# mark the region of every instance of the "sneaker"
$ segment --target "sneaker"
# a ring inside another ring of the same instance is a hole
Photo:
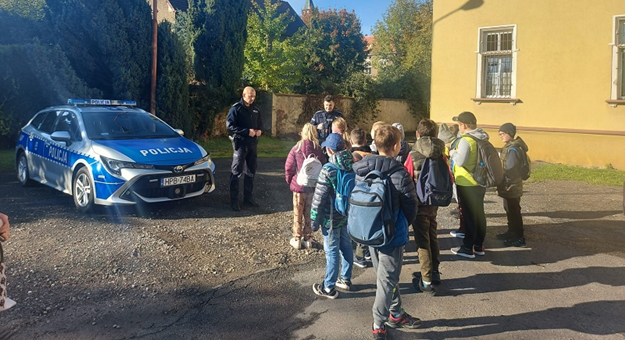
[[[244,199],[244,203],[254,207],[260,207],[260,204],[254,199],[250,197]]]
[[[322,297],[330,299],[335,299],[339,296],[338,292],[334,289],[333,288],[330,292],[326,292],[324,286],[323,288],[323,284],[315,283],[312,287],[314,293],[319,296]]]
[[[432,273],[432,284],[435,285],[440,285],[441,283],[441,273],[437,270],[433,270]]]
[[[509,230],[508,231],[496,235],[496,238],[500,240],[508,240],[516,237],[515,233],[514,233]]]
[[[402,315],[398,318],[394,318],[391,314],[387,322],[386,320],[386,325],[392,328],[407,328],[411,329],[418,328],[421,323],[421,320],[417,318],[411,316],[402,309]]]
[[[457,231],[451,231],[450,234],[453,237],[459,238],[463,239],[465,235],[463,231],[459,230],[455,230]]]
[[[484,246],[480,246],[474,245],[474,254],[477,255],[481,256],[485,256],[485,250]]]
[[[360,258],[354,257],[354,259],[353,264],[358,267],[361,268],[367,268],[367,260],[366,262],[365,258]]]
[[[463,246],[459,246],[461,247],[452,248],[451,251],[453,254],[464,257],[473,259],[475,256],[472,249],[468,249]]]
[[[371,261],[371,256],[370,252],[369,247],[366,247],[366,248],[364,252],[364,259],[367,261]]]
[[[526,247],[526,245],[525,238],[523,237],[519,238],[515,238],[504,241],[504,246],[509,247]]]
[[[385,327],[377,329],[375,329],[372,325],[373,339],[376,340],[386,340],[387,338],[386,333],[386,329]]]
[[[320,248],[319,244],[314,240],[311,238],[312,239],[302,241],[302,248],[309,249],[316,249]]]
[[[437,292],[437,289],[433,286],[435,285],[431,284],[427,286],[423,283],[422,279],[413,279],[412,282],[414,287],[418,290],[431,296],[435,296]]]
[[[302,248],[302,243],[301,239],[294,237],[290,239],[290,245],[294,248],[298,250]]]
[[[335,286],[335,287],[345,291],[350,291],[351,289],[352,284],[350,280],[342,279],[344,278],[339,278],[336,283]]]

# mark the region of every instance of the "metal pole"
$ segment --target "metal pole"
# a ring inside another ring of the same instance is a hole
[[[153,0],[153,25],[152,55],[152,66],[151,87],[151,91],[150,112],[156,116],[156,92],[157,70],[157,46],[158,36],[157,5],[157,0]]]

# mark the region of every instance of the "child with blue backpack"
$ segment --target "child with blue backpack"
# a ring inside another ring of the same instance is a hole
[[[319,175],[313,198],[311,210],[312,230],[316,231],[321,227],[324,240],[324,249],[326,256],[326,271],[323,283],[314,283],[312,289],[316,295],[335,300],[339,295],[335,287],[347,291],[351,290],[351,281],[353,265],[353,251],[351,241],[347,231],[347,197],[339,193],[349,192],[354,183],[354,173],[352,169],[353,157],[350,150],[346,149],[346,142],[340,134],[331,133],[321,145],[326,148],[330,161],[323,166]],[[341,269],[339,278],[339,261]]]
[[[439,271],[440,259],[440,250],[437,238],[437,218],[438,206],[429,202],[423,202],[419,199],[418,210],[416,218],[412,224],[421,269],[420,274],[414,273],[413,285],[419,290],[430,295],[436,295],[435,285],[441,284]],[[434,160],[441,162],[441,169],[433,167],[429,169],[438,171],[441,176],[449,180],[446,194],[452,196],[451,175],[444,156],[446,143],[437,137],[437,126],[435,122],[429,119],[422,119],[418,124],[416,134],[417,140],[410,153],[413,162],[415,182],[423,178],[419,176],[427,159]],[[424,183],[416,183],[420,185]]]
[[[389,125],[383,125],[375,131],[375,144],[380,155],[371,155],[354,164],[354,170],[356,174],[356,182],[366,181],[368,176],[371,172],[378,171],[387,179],[389,193],[388,197],[394,216],[401,216],[396,221],[392,238],[385,245],[377,247],[370,246],[370,250],[374,269],[376,273],[376,293],[373,308],[373,321],[372,330],[374,339],[386,339],[386,326],[393,328],[417,328],[420,324],[420,320],[411,316],[403,310],[400,295],[399,282],[402,266],[404,247],[409,240],[408,233],[408,221],[413,221],[417,212],[417,201],[414,182],[402,164],[395,159],[401,148],[401,134],[398,129]],[[353,198],[357,189],[354,189]]]

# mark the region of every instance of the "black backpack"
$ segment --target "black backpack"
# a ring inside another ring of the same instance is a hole
[[[513,150],[519,153],[521,161],[521,165],[520,165],[518,173],[520,177],[522,180],[526,180],[530,178],[531,172],[531,161],[529,157],[526,152],[522,148],[518,148],[510,147],[509,151],[510,150]]]
[[[422,205],[430,206],[448,206],[451,202],[453,195],[453,177],[451,174],[446,158],[443,154],[440,158],[426,158],[424,161],[416,181],[416,186],[417,196]]]
[[[487,140],[482,140],[478,139],[473,136],[467,134],[463,136],[469,137],[476,141],[477,145],[477,161],[476,166],[472,174],[473,177],[480,186],[485,187],[494,187],[502,183],[504,176],[504,172],[501,160],[497,151],[493,145]]]

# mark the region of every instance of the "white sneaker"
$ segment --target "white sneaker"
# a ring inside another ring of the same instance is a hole
[[[317,242],[315,241],[312,238],[308,240],[303,240],[302,243],[302,248],[308,249],[312,249],[317,248]]]
[[[294,248],[299,250],[300,249],[302,248],[302,243],[301,239],[293,237],[290,241],[290,245]]]
[[[336,283],[335,286],[337,288],[341,289],[345,291],[350,291],[351,289],[352,284],[350,280],[339,278]]]
[[[4,307],[1,307],[0,305],[0,311],[6,310],[16,305],[16,302],[13,300],[7,297],[5,299]]]
[[[463,239],[465,235],[464,233],[459,230],[455,230],[457,231],[451,231],[450,234],[453,238],[454,237]]]

